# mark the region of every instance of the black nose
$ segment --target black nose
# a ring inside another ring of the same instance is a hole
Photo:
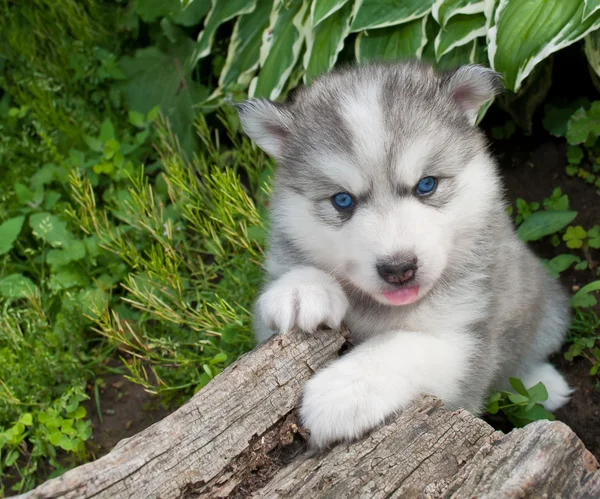
[[[417,258],[413,258],[409,260],[396,260],[384,262],[377,264],[377,270],[379,274],[387,283],[394,284],[404,284],[414,279],[417,269]]]

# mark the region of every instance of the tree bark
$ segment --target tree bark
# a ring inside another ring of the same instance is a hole
[[[20,497],[27,498],[192,498],[250,497],[265,498],[425,497],[429,498],[514,497],[600,497],[600,473],[598,463],[572,431],[562,423],[541,421],[504,435],[465,411],[447,412],[439,400],[426,396],[357,443],[339,445],[325,453],[310,455],[306,450],[306,432],[299,424],[296,411],[304,383],[318,369],[335,358],[345,342],[343,334],[335,331],[320,331],[311,335],[298,332],[272,338],[228,368],[173,414],[133,437],[120,442],[111,453],[94,462],[80,466]]]

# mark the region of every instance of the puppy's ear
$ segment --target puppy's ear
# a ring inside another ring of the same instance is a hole
[[[501,75],[490,69],[479,65],[464,65],[456,70],[446,74],[443,83],[443,85],[447,90],[467,117],[472,125],[475,124],[478,112],[481,106],[486,102],[502,91]]]
[[[242,126],[247,135],[264,151],[271,156],[278,160],[281,158],[283,147],[291,132],[292,117],[286,106],[263,99],[252,99],[236,104]]]

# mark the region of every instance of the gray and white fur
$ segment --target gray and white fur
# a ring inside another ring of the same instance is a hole
[[[311,432],[311,444],[319,449],[341,440],[354,440],[412,402],[418,394],[432,394],[442,399],[450,409],[461,407],[480,414],[489,390],[506,388],[509,376],[520,377],[527,387],[543,381],[550,394],[545,406],[551,411],[567,403],[571,390],[562,376],[546,359],[561,347],[569,322],[568,297],[525,244],[518,239],[507,214],[499,175],[483,134],[475,125],[477,110],[500,90],[499,76],[491,70],[472,64],[444,74],[416,61],[351,67],[325,74],[284,104],[252,99],[238,105],[243,128],[259,147],[277,160],[271,208],[272,225],[266,266],[268,278],[255,307],[255,329],[258,340],[296,328],[314,332],[322,323],[336,328],[345,320],[357,347],[319,372],[306,385],[301,405],[302,422]],[[354,205],[343,210],[332,201],[337,193],[349,193]],[[423,195],[417,187],[425,177],[433,177],[437,185],[432,193]]]

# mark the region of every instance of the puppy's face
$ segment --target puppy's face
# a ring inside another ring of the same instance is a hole
[[[365,293],[381,303],[392,305],[406,305],[419,300],[444,276],[444,272],[468,253],[469,240],[485,222],[486,197],[498,192],[497,179],[480,135],[473,126],[480,105],[493,96],[496,88],[496,75],[490,71],[476,66],[464,67],[450,75],[437,75],[429,67],[413,64],[388,66],[369,66],[326,75],[298,95],[294,102],[282,105],[263,101],[249,101],[239,106],[242,123],[247,133],[267,152],[278,160],[280,168],[276,178],[272,213],[274,230],[312,263],[332,273],[350,290]]]

